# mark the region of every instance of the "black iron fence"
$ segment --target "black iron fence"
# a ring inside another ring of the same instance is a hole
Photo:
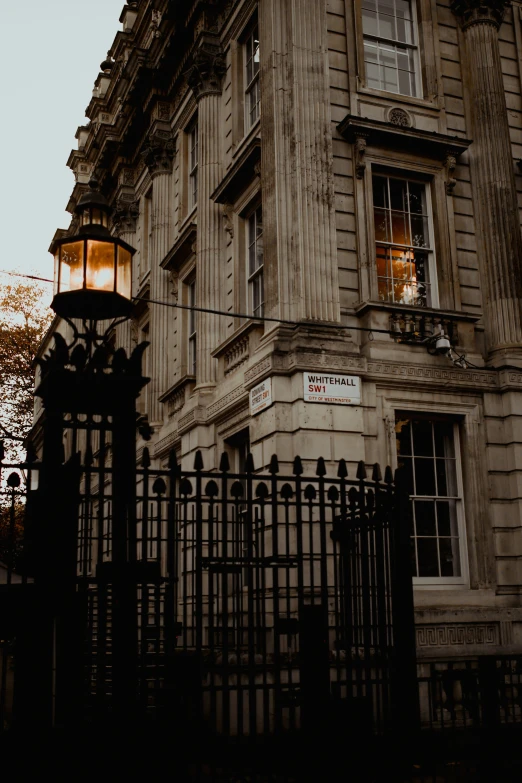
[[[25,724],[36,687],[52,705],[33,714],[33,722],[50,715],[54,725],[122,720],[181,726],[197,735],[236,741],[329,733],[337,737],[392,736],[419,728],[426,735],[453,736],[464,731],[492,732],[522,725],[522,655],[416,664],[409,554],[408,503],[387,469],[383,478],[377,465],[369,477],[362,463],[351,478],[342,459],[331,476],[321,458],[312,470],[296,458],[290,471],[280,469],[275,457],[266,472],[256,472],[250,457],[244,474],[231,473],[225,454],[217,471],[205,471],[199,453],[192,471],[181,470],[173,456],[165,469],[153,469],[146,449],[136,470],[130,502],[118,518],[109,429],[85,418],[85,437],[74,436],[74,456],[59,467],[61,482],[52,488],[39,463],[31,459],[18,466],[2,465],[0,589],[0,731]],[[41,689],[51,656],[53,672]],[[54,645],[50,658],[41,643]]]
[[[127,543],[135,556],[124,563],[114,558],[117,547],[111,525],[111,470],[93,461],[84,472],[81,489],[78,553],[78,589],[86,595],[88,611],[88,678],[91,709],[109,709],[113,697],[114,585],[125,569],[126,599],[136,607],[135,639],[137,652],[133,684],[140,709],[152,716],[164,715],[168,701],[216,734],[251,737],[292,731],[321,720],[330,708],[349,719],[365,720],[377,733],[389,727],[416,685],[406,683],[406,666],[414,656],[412,614],[403,608],[411,605],[411,582],[401,560],[399,514],[390,470],[383,481],[377,465],[369,479],[363,464],[354,479],[349,479],[344,461],[339,462],[337,476],[327,477],[324,460],[318,460],[315,475],[305,477],[300,459],[295,460],[291,474],[281,473],[274,457],[267,474],[255,473],[251,458],[245,475],[232,474],[225,454],[218,471],[205,472],[198,453],[194,471],[181,471],[173,461],[167,470],[151,470],[146,452],[137,476],[135,539]],[[394,600],[403,607],[400,623],[394,613]]]

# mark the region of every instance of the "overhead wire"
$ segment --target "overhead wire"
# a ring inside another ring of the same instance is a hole
[[[160,301],[143,297],[137,296],[133,298],[133,302],[140,302],[184,310],[233,318],[248,319],[261,322],[268,322],[292,326],[299,326],[308,325],[314,328],[329,330],[337,330],[368,332],[370,341],[373,339],[372,334],[377,333],[391,335],[393,331],[371,327],[366,327],[344,324],[336,324],[313,321],[309,322],[301,322],[275,317],[253,315],[248,313],[240,313],[177,303]],[[19,273],[0,269],[0,273],[12,276],[17,276],[48,283],[54,283],[52,279],[45,278],[24,273]],[[486,369],[473,364],[466,359],[464,354],[460,355],[453,349],[459,360],[465,362],[469,368],[478,369]]]

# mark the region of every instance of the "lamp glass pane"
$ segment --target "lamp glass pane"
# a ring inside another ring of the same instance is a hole
[[[107,242],[95,240],[88,240],[87,245],[87,258],[86,285],[87,289],[92,289],[106,291],[114,291],[115,285],[114,252],[114,244],[111,242]]]
[[[120,246],[118,250],[117,277],[117,293],[129,299],[131,298],[131,272],[132,258],[130,252]]]
[[[60,250],[60,273],[59,292],[63,292],[81,289],[83,288],[83,261],[84,241],[78,241],[62,244]]]

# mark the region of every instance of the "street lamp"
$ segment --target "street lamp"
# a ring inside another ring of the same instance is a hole
[[[79,217],[79,229],[76,235],[55,240],[51,248],[55,261],[55,290],[51,307],[59,315],[65,318],[76,318],[100,320],[129,316],[131,311],[132,257],[135,251],[132,247],[120,239],[111,235],[108,229],[108,220],[111,209],[106,199],[97,189],[98,183],[91,179],[88,191],[81,197],[74,211]]]

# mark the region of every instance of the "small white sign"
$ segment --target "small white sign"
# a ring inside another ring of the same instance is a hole
[[[360,377],[356,376],[337,375],[322,373],[307,373],[306,371],[303,375],[304,381],[304,400],[308,402],[351,405],[360,405],[361,401]]]
[[[250,391],[250,405],[251,415],[254,415],[271,406],[273,401],[272,396],[272,378],[267,378]]]

